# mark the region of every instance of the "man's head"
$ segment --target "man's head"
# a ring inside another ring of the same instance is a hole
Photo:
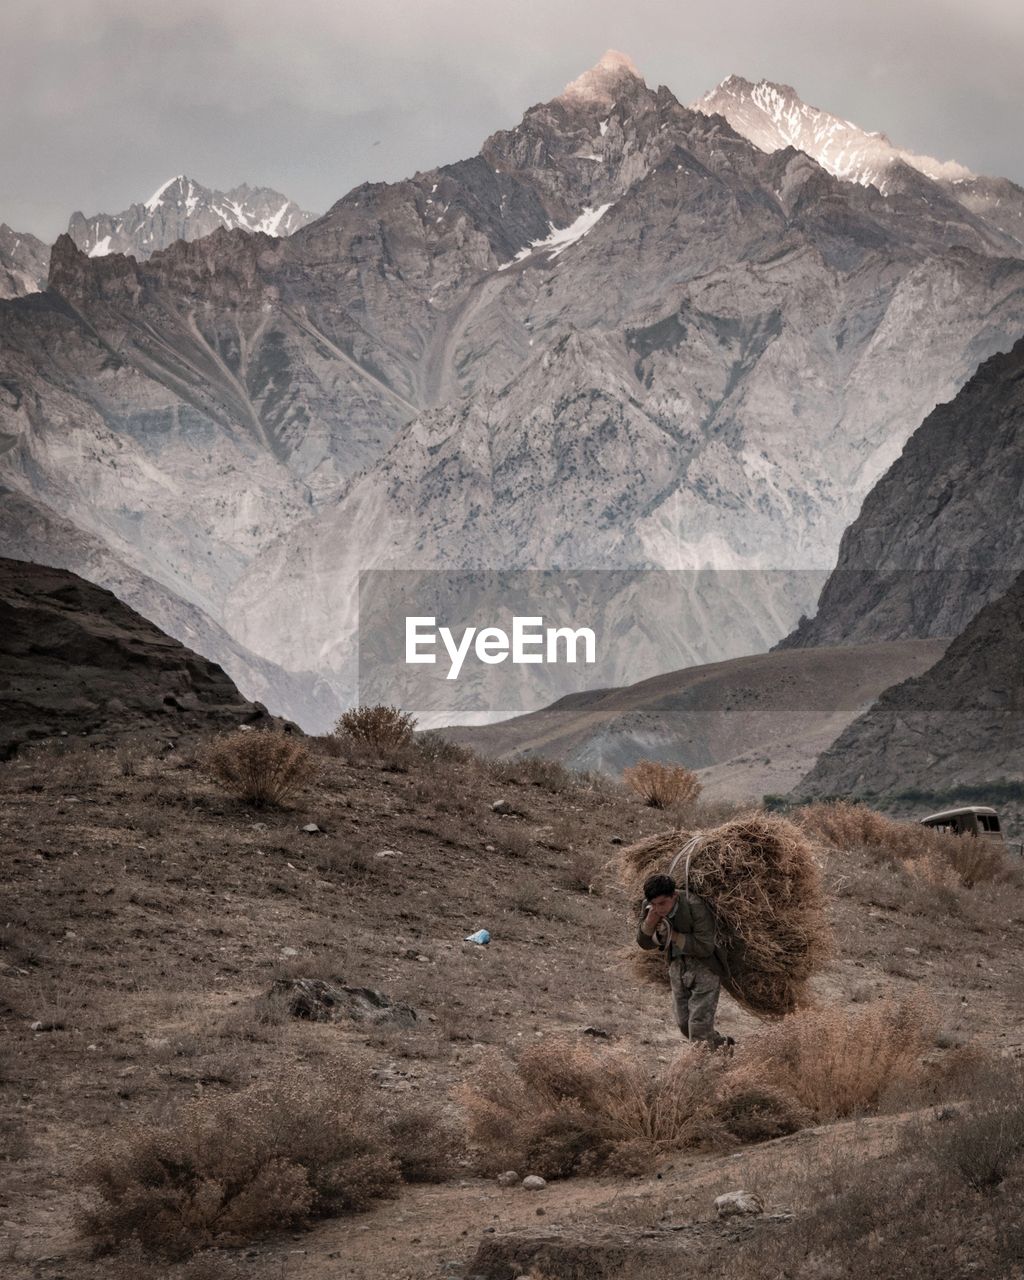
[[[646,879],[643,886],[644,896],[648,903],[657,910],[664,911],[670,910],[676,895],[676,884],[672,877],[665,874],[653,874]]]

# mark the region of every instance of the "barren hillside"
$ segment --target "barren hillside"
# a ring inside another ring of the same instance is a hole
[[[5,913],[3,927],[3,1215],[11,1280],[108,1277],[408,1278],[518,1275],[510,1259],[548,1258],[540,1274],[564,1277],[625,1275],[615,1258],[684,1268],[694,1242],[738,1266],[749,1243],[797,1230],[771,1215],[739,1224],[715,1219],[714,1195],[750,1184],[779,1213],[825,1192],[821,1170],[851,1160],[865,1167],[898,1140],[922,1104],[892,1097],[871,1122],[821,1124],[765,1147],[715,1144],[652,1157],[639,1176],[574,1177],[533,1193],[479,1176],[471,1159],[438,1184],[405,1186],[367,1211],[324,1221],[307,1234],[276,1234],[179,1266],[127,1252],[93,1263],[75,1227],[76,1168],[105,1149],[122,1121],[141,1134],[198,1097],[217,1104],[262,1081],[320,1088],[361,1065],[388,1106],[414,1103],[456,1122],[460,1113],[453,1091],[493,1050],[509,1056],[563,1034],[579,1045],[621,1047],[654,1070],[680,1048],[662,991],[637,985],[621,958],[632,943],[623,903],[603,869],[619,845],[665,826],[673,818],[544,763],[501,764],[415,751],[381,760],[350,751],[317,757],[317,768],[288,808],[256,811],[220,791],[186,754],[142,755],[129,762],[107,753],[51,747],[20,756],[0,769]],[[941,1033],[929,1053],[938,1062],[966,1041],[998,1056],[1021,1053],[1020,989],[1024,974],[1024,900],[1014,883],[965,888],[935,883],[866,849],[829,853],[822,849],[837,944],[834,962],[816,983],[818,998],[845,1011],[869,1010],[884,996],[931,998],[940,1010]],[[266,998],[274,978],[328,977],[378,992],[416,1011],[413,1025],[300,1021]],[[758,1028],[725,1000],[720,1025],[748,1045]],[[462,941],[481,926],[493,934],[487,948]],[[695,819],[707,825],[725,814],[704,810]]]
[[[760,799],[766,793],[788,791],[845,727],[888,687],[927,669],[941,656],[946,641],[935,639],[841,648],[837,647],[760,654],[675,671],[620,688],[604,689],[564,697],[543,710],[487,726],[446,728],[445,735],[496,758],[538,754],[577,768],[598,769],[615,776],[642,757],[681,763],[700,772],[708,796],[733,800]]]

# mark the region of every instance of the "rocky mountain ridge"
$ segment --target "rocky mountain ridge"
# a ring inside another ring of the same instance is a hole
[[[92,258],[120,252],[143,259],[179,240],[196,240],[220,228],[244,230],[274,236],[288,236],[317,217],[273,189],[242,184],[226,192],[208,188],[181,173],[163,183],[146,201],[138,202],[118,214],[96,214],[88,217],[76,210],[69,220],[67,233],[82,251]]]
[[[1008,352],[990,357],[952,400],[937,407],[908,440],[901,454],[864,500],[860,513],[843,535],[836,567],[822,591],[816,613],[783,642],[783,647],[869,642],[927,636],[954,636],[962,633],[981,608],[1004,593],[1024,568],[1024,541],[1020,513],[1024,481],[1024,337]]]
[[[649,639],[624,652],[621,680],[723,655],[720,638],[728,630],[732,654],[768,646],[809,609],[860,498],[927,412],[1024,327],[1024,264],[1004,254],[998,232],[966,210],[887,200],[873,188],[841,182],[793,149],[765,155],[718,118],[687,110],[664,86],[652,91],[621,56],[609,55],[556,98],[529,109],[518,126],[492,135],[476,157],[393,183],[363,184],[286,240],[226,229],[139,260],[115,254],[90,259],[65,236],[55,245],[48,294],[0,305],[0,338],[8,371],[0,396],[0,483],[45,524],[55,511],[132,573],[156,582],[252,653],[293,673],[314,672],[349,698],[356,576],[362,568],[605,566],[795,570],[786,598],[757,592],[738,613],[727,593],[704,600],[690,622],[654,617]],[[74,567],[89,556],[64,541],[49,558]],[[18,521],[5,522],[17,550]]]
[[[1012,253],[1024,253],[1024,189],[1007,179],[978,176],[957,161],[942,161],[901,148],[883,133],[866,131],[853,123],[802,101],[794,87],[765,80],[754,83],[733,74],[691,105],[697,110],[724,117],[736,131],[767,153],[791,147],[807,153],[832,174],[844,180],[874,186],[887,198],[916,198],[932,204],[959,205],[984,219],[992,228],[1009,238],[1005,248]],[[920,184],[918,173],[933,181]]]

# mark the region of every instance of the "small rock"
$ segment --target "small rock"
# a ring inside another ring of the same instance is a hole
[[[624,844],[624,839],[619,836],[612,836],[609,842],[613,845],[620,845]]]
[[[262,831],[267,829],[267,823],[258,821],[251,824],[251,830]]]
[[[317,824],[310,822],[301,828],[304,833],[312,834],[319,833],[321,830]]]
[[[487,852],[494,852],[496,847],[490,844],[484,845],[484,850]]]
[[[547,1184],[545,1179],[537,1175],[528,1175],[522,1180],[522,1185],[525,1190],[537,1191],[545,1189]]]
[[[764,1206],[759,1197],[743,1190],[738,1190],[718,1196],[714,1202],[714,1206],[720,1218],[747,1215],[759,1215],[763,1213]]]
[[[515,808],[506,799],[499,799],[491,804],[491,810],[495,813],[505,815],[510,815],[516,812]]]
[[[285,957],[294,957],[299,954],[298,950],[292,947],[283,947],[281,950],[281,955]]]
[[[64,1023],[59,1021],[52,1021],[36,1020],[30,1024],[30,1029],[35,1032],[47,1032],[60,1030],[64,1030]]]
[[[508,1170],[498,1174],[496,1180],[499,1186],[508,1188],[518,1185],[520,1179],[516,1170]]]
[[[402,856],[400,851],[388,848],[377,852],[374,856],[380,859],[393,858]]]
[[[610,1033],[605,1029],[590,1025],[580,1027],[580,1034],[587,1035],[595,1038],[610,1039]]]

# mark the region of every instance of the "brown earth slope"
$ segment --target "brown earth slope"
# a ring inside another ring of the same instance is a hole
[[[927,669],[940,657],[946,641],[930,640],[762,654],[670,672],[629,686],[566,696],[540,711],[487,726],[448,728],[446,735],[489,756],[544,755],[577,768],[604,770],[614,775],[643,756],[682,764],[701,771],[707,795],[738,800],[789,790],[837,735],[887,687]]]
[[[12,755],[28,741],[68,736],[109,739],[140,732],[176,738],[183,733],[269,722],[268,712],[259,704],[246,701],[221,668],[170,638],[111,594],[67,571],[0,558],[0,758]]]

